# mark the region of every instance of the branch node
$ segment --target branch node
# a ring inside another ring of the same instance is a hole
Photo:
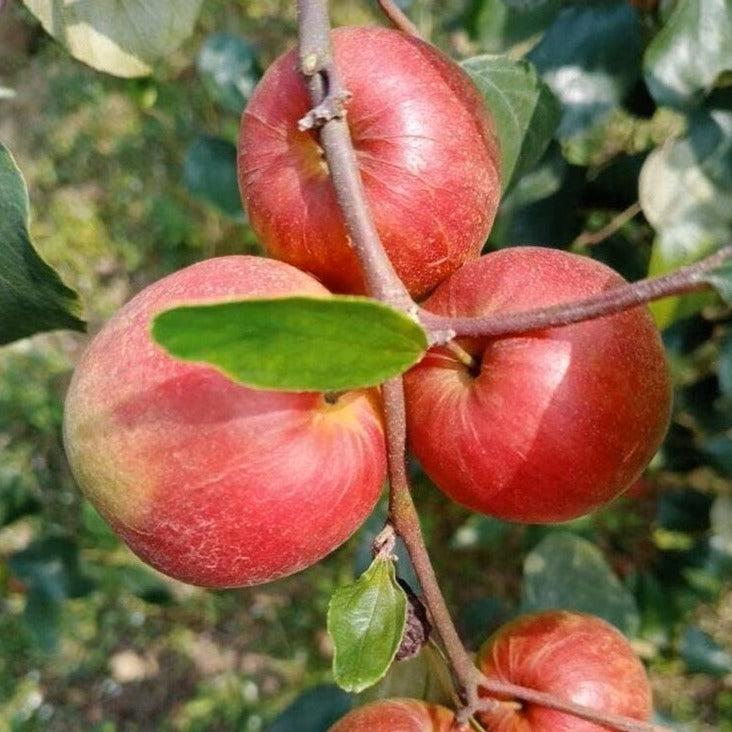
[[[394,561],[398,560],[395,550],[397,536],[394,528],[391,523],[387,523],[384,527],[374,539],[372,543],[372,555],[374,559],[378,559]]]

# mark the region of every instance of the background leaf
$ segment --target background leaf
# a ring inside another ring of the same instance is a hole
[[[687,107],[695,103],[710,90],[716,79],[723,71],[732,69],[732,0],[679,0],[665,25],[649,45],[645,53],[643,64],[646,83],[651,93],[659,105]]]
[[[197,69],[203,84],[212,99],[223,108],[235,114],[240,115],[262,73],[258,60],[256,50],[252,45],[233,35],[226,33],[217,33],[209,36],[202,45],[197,58]]]
[[[27,190],[21,173],[7,148],[0,143],[0,345],[40,332],[60,328],[83,330],[85,325],[78,317],[80,306],[76,293],[64,285],[54,270],[40,258],[33,247],[28,229],[29,219],[29,206]]]
[[[23,0],[24,4],[40,21],[47,32],[66,47],[72,56],[96,69],[116,76],[133,77],[149,75],[153,62],[175,50],[191,33],[200,10],[202,0],[100,0],[89,2],[62,0]]]
[[[331,684],[323,684],[303,691],[266,729],[267,732],[325,732],[340,718],[349,712],[353,705],[352,696],[336,686]]]
[[[603,118],[620,103],[640,75],[641,55],[641,26],[636,12],[629,3],[622,1],[571,5],[564,8],[538,44],[528,55],[561,103],[563,111],[559,132],[560,138],[570,138],[587,130]]]
[[[595,545],[587,540],[564,531],[554,531],[545,537],[525,558],[521,600],[521,613],[553,609],[568,609],[593,614],[603,618],[617,627],[627,636],[634,637],[639,629],[639,617],[634,598],[621,583]]]
[[[327,617],[328,631],[334,645],[333,671],[336,682],[347,691],[359,692],[374,684],[384,676],[392,662],[401,642],[406,620],[407,602],[404,592],[396,581],[394,565],[390,560],[376,559],[368,570],[354,583],[336,590],[331,599]]]
[[[466,26],[471,36],[480,44],[481,50],[492,52],[503,52],[520,43],[528,41],[547,28],[557,15],[562,5],[562,0],[532,0],[528,2],[497,0],[473,0],[469,3],[466,15]]]
[[[237,150],[234,144],[226,140],[208,136],[200,136],[189,145],[183,165],[183,180],[187,189],[193,196],[213,205],[234,219],[244,220],[245,216],[239,193],[237,174]]]
[[[539,79],[533,66],[525,60],[514,60],[504,56],[484,56],[471,57],[462,63],[463,68],[469,73],[481,91],[495,120],[500,143],[502,184],[504,192],[511,183],[532,167],[543,155],[560,121],[560,109],[557,101],[546,84]]]
[[[728,166],[732,133],[732,112],[711,104],[697,110],[691,115],[687,134],[652,151],[644,163],[639,180],[639,195],[643,213],[657,231],[649,269],[650,275],[657,275],[697,260],[729,241],[732,222],[732,184]],[[709,295],[680,298],[669,298],[653,304],[651,308],[660,326],[665,327],[677,318],[688,316],[709,301]]]
[[[392,308],[368,298],[344,296],[328,298],[293,297],[269,299],[257,299],[175,308],[159,314],[153,322],[153,337],[171,354],[183,360],[210,363],[235,380],[253,387],[297,391],[336,390],[376,385],[402,372],[418,361],[426,349],[426,335],[417,323]]]

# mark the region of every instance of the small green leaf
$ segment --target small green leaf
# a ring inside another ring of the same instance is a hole
[[[500,143],[502,165],[501,169],[504,190],[537,162],[545,151],[559,123],[561,115],[558,102],[548,87],[538,76],[533,66],[525,60],[514,60],[504,56],[483,55],[468,59],[462,63],[463,68],[469,73],[485,98],[495,120]]]
[[[406,622],[407,604],[405,593],[396,581],[394,565],[391,560],[376,559],[365,573],[354,583],[337,590],[331,598],[327,620],[328,631],[334,645],[333,671],[336,682],[346,691],[359,692],[378,682],[387,672],[400,645]]]
[[[732,0],[679,0],[665,25],[647,48],[644,58],[644,73],[647,85],[652,95],[659,105],[686,107],[693,105],[712,88],[717,78],[723,71],[732,69]]]
[[[92,2],[79,2],[75,0],[23,0],[24,4],[40,21],[47,32],[66,47],[72,56],[98,70],[120,77],[136,77],[151,74],[153,62],[170,54],[191,34],[203,0],[177,0],[173,4],[167,0],[96,0]]]
[[[638,634],[639,616],[634,598],[622,584],[595,545],[585,539],[563,531],[554,531],[546,537],[526,556],[522,586],[521,612],[531,612],[552,609],[571,609],[596,615],[613,624],[631,638]]]
[[[560,139],[568,139],[587,131],[619,104],[640,76],[642,39],[640,22],[637,14],[628,2],[575,3],[564,8],[538,44],[528,55],[561,103],[563,114],[559,130]]]
[[[83,330],[85,325],[78,317],[80,306],[77,294],[64,285],[54,270],[41,259],[33,247],[29,232],[29,203],[27,189],[22,175],[9,151],[0,142],[0,345],[44,331],[60,328]]]
[[[313,298],[299,297],[256,299],[175,308],[160,313],[152,323],[153,338],[174,356],[182,360],[209,363],[234,380],[255,388],[301,391],[339,390],[375,385],[401,373],[419,360],[427,348],[426,336],[421,327],[407,316],[377,301],[363,297],[347,296]]]
[[[217,33],[208,37],[200,49],[197,60],[197,68],[204,86],[213,100],[222,107],[238,115],[241,113],[261,75],[261,71],[254,46],[232,35],[224,33]]]
[[[237,155],[236,146],[228,141],[216,137],[201,136],[192,142],[187,150],[183,168],[183,178],[184,184],[191,195],[215,206],[233,218],[243,220],[244,216],[237,180]]]

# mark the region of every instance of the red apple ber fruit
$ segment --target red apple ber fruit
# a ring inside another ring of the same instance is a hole
[[[671,395],[669,375],[661,341],[647,308],[640,307],[613,315],[524,335],[490,339],[464,339],[459,341],[478,363],[476,374],[445,347],[433,348],[405,377],[408,428],[412,449],[430,478],[453,499],[471,509],[506,520],[526,522],[561,522],[591,511],[613,499],[638,477],[661,443],[669,421]],[[445,281],[425,303],[425,308],[438,314],[471,316],[522,311],[580,299],[623,284],[624,280],[605,265],[584,257],[553,249],[519,247],[498,251],[466,264]]]
[[[373,702],[353,710],[330,728],[328,732],[469,732],[469,726],[459,726],[455,721],[453,712],[442,706],[411,699],[388,699]]]
[[[431,45],[395,30],[372,27],[337,28],[332,35],[334,52],[345,86],[354,95],[347,108],[347,119],[366,193],[377,228],[391,262],[414,297],[425,294],[468,259],[477,257],[493,222],[500,195],[498,143],[484,101],[466,73]],[[239,140],[239,184],[252,226],[270,255],[314,274],[334,292],[364,292],[361,268],[347,236],[326,163],[314,131],[298,131],[297,122],[311,109],[294,50],[276,60],[263,77],[242,116]]]
[[[551,694],[561,699],[611,714],[647,721],[652,713],[652,699],[650,685],[644,668],[626,638],[614,627],[600,618],[575,612],[547,611],[522,616],[498,629],[478,650],[477,665],[486,676]],[[608,728],[573,715],[517,700],[520,708],[512,709],[507,705],[494,712],[481,713],[480,720],[490,732],[604,732]]]
[[[287,393],[249,389],[230,381],[209,365],[178,362],[151,340],[150,321],[156,313],[176,305],[237,298],[299,295],[328,296],[328,291],[313,278],[281,262],[246,255],[209,259],[177,272],[149,286],[119,311],[96,336],[79,362],[67,395],[64,422],[65,445],[72,470],[83,492],[135,553],[158,570],[188,583],[214,587],[241,586],[270,581],[312,565],[347,539],[369,515],[379,496],[385,476],[385,447],[377,391],[347,391],[332,404],[319,393]]]

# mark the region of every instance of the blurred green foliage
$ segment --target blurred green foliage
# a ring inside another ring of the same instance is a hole
[[[175,583],[142,566],[117,540],[73,486],[63,454],[61,428],[63,393],[84,339],[64,331],[24,340],[0,350],[0,731],[255,730],[321,732],[357,699],[332,686],[330,642],[325,633],[326,610],[333,591],[353,581],[380,520],[370,521],[354,539],[316,567],[270,586],[214,593]],[[124,80],[102,75],[72,60],[17,3],[0,13],[0,138],[12,150],[27,181],[31,199],[31,233],[41,254],[81,296],[92,333],[131,294],[162,275],[206,256],[259,250],[231,188],[238,113],[261,70],[296,37],[295,3],[276,0],[204,4],[195,35],[144,79]],[[668,438],[645,477],[610,508],[558,528],[512,525],[472,515],[441,497],[413,465],[415,493],[436,569],[466,641],[474,648],[499,624],[523,609],[553,605],[602,608],[629,634],[650,671],[661,720],[675,729],[730,732],[732,725],[732,316],[713,296],[662,303],[656,307],[677,388],[674,418]],[[424,33],[455,57],[504,52],[530,60],[560,102],[562,122],[542,158],[511,183],[488,248],[528,243],[569,248],[604,260],[631,280],[690,261],[730,237],[730,148],[729,47],[695,56],[692,70],[682,68],[677,43],[698,43],[698,14],[705,8],[730,15],[729,1],[719,0],[560,2],[556,0],[408,0],[400,3]],[[398,665],[371,694],[439,686],[439,659],[422,657],[405,671]],[[379,19],[373,2],[332,3],[334,23],[363,23]],[[581,581],[566,569],[574,562],[595,579]],[[413,583],[407,560],[401,559],[398,572]]]

